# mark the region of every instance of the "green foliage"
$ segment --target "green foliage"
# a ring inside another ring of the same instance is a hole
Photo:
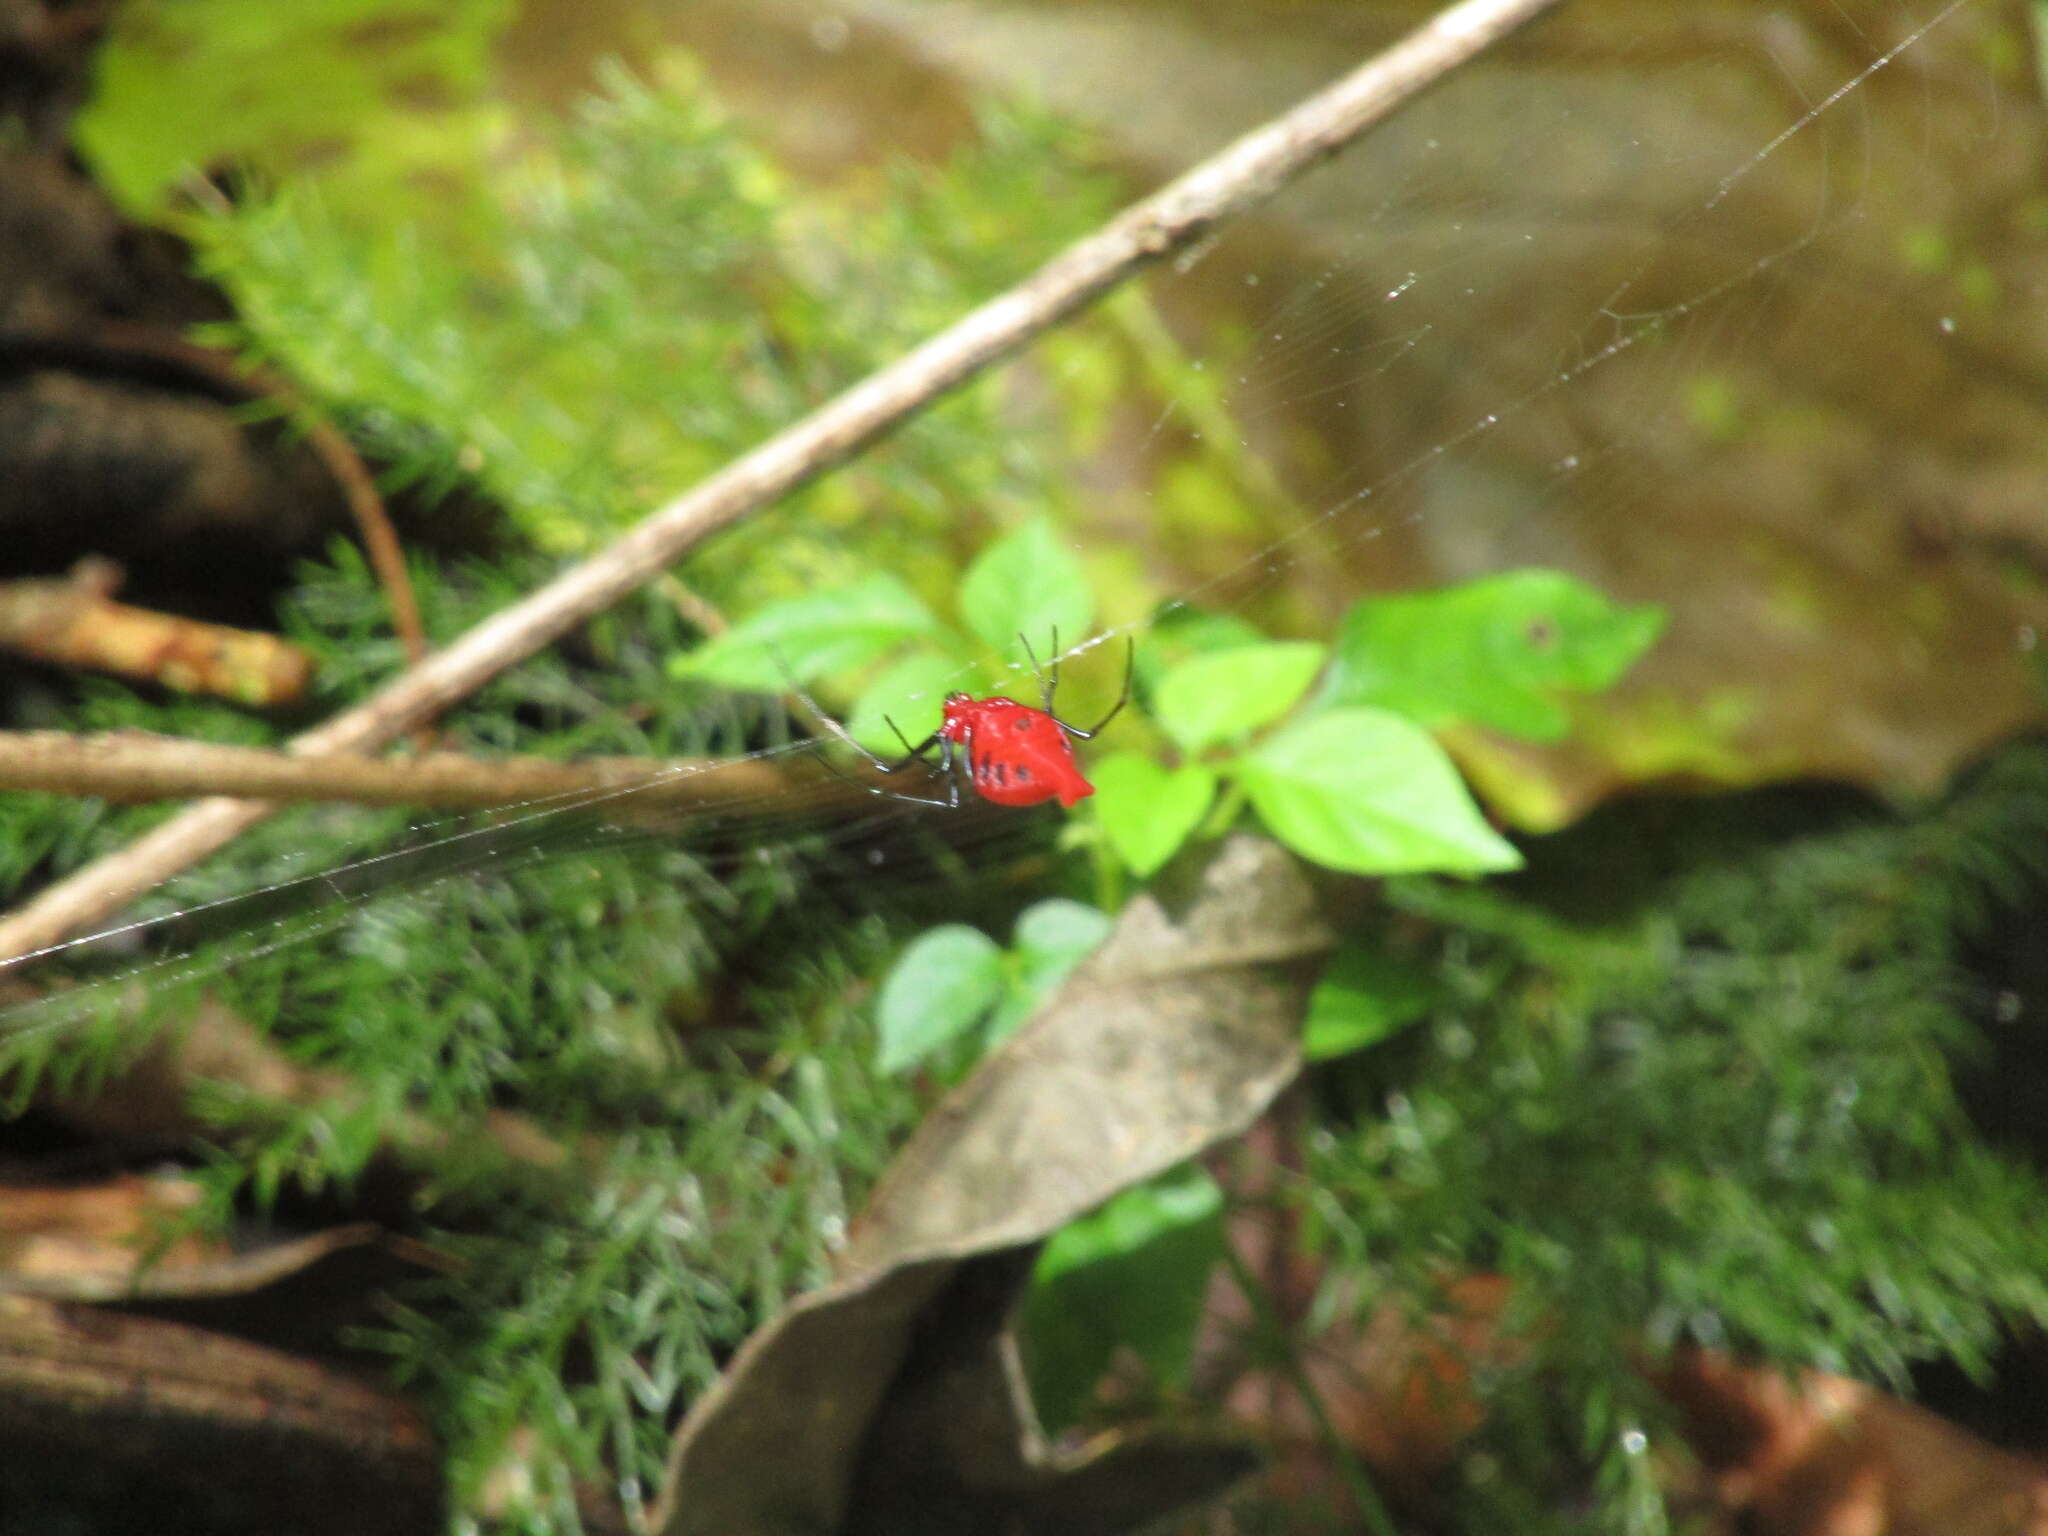
[[[1355,942],[1342,947],[1331,958],[1310,997],[1303,1037],[1303,1055],[1311,1062],[1330,1060],[1379,1042],[1427,1016],[1440,997],[1433,977],[1426,969],[1379,946]]]
[[[483,99],[493,48],[516,12],[512,0],[306,0],[284,7],[258,0],[140,0],[115,14],[107,45],[97,54],[98,90],[77,121],[77,138],[100,180],[140,216],[154,215],[177,178],[230,162],[283,172],[296,160],[319,157],[353,197],[382,199],[387,217],[395,190],[415,215],[446,201],[451,180],[473,171],[503,129],[503,113]]]
[[[854,739],[878,750],[900,750],[899,735],[920,739],[938,726],[942,699],[971,670],[977,642],[997,653],[1026,658],[1026,645],[1049,658],[1062,630],[1071,638],[1086,634],[1095,604],[1080,564],[1062,544],[1049,519],[1036,516],[993,542],[970,564],[961,580],[958,607],[962,628],[945,627],[901,581],[882,571],[846,585],[769,604],[696,650],[674,659],[676,673],[764,692],[858,670],[893,652],[895,660],[859,696],[847,725]]]
[[[1589,1468],[1614,1495],[1638,1482],[1623,1431],[1641,1426],[1657,1444],[1671,1425],[1637,1366],[1685,1341],[1897,1382],[1913,1361],[1942,1355],[1978,1372],[2004,1326],[2048,1322],[2048,1232],[2034,1216],[2047,1192],[2034,1172],[1987,1147],[1961,1111],[1952,1064],[1978,1046],[1956,960],[1987,897],[2039,881],[2041,836],[2048,831],[2048,758],[2031,749],[1918,821],[1750,798],[1693,810],[1617,809],[1535,849],[1527,876],[1489,886],[1397,881],[1395,906],[1443,926],[1427,1019],[1330,1068],[1331,1132],[1315,1139],[1303,1195],[1333,1279],[1380,1304],[1431,1306],[1445,1277],[1486,1270],[1507,1276],[1513,1303],[1503,1325],[1526,1359],[1495,1382],[1493,1415],[1476,1448],[1510,1487],[1566,1501]],[[1413,977],[1352,972],[1353,1010],[1404,1016],[1414,1005]],[[1517,1423],[1556,1423],[1559,1402],[1575,1405],[1569,1434],[1518,1439]],[[1615,1528],[1657,1529],[1640,1500],[1635,1523],[1610,1502]],[[1498,1529],[1475,1505],[1467,1529]]]
[[[298,180],[190,225],[204,263],[236,297],[242,345],[291,372],[402,482],[481,489],[549,548],[582,549],[686,487],[958,315],[1107,210],[1109,184],[1085,170],[1072,135],[1045,118],[990,115],[983,137],[941,170],[899,175],[887,205],[800,199],[775,166],[732,131],[700,82],[678,65],[655,87],[614,72],[565,132],[535,142],[467,196],[462,220],[396,232],[317,183]],[[1070,498],[1062,444],[1005,409],[997,379],[969,385],[864,457],[859,467],[791,497],[790,516],[756,520],[697,559],[691,581],[704,596],[742,613],[889,569],[928,599],[958,579],[950,548],[964,509],[1063,508]],[[1000,188],[1036,181],[1029,204],[1003,205]],[[980,208],[965,228],[952,222],[967,202]],[[978,254],[954,262],[971,232]]]
[[[1143,878],[1158,871],[1196,830],[1216,797],[1217,773],[1200,762],[1168,769],[1144,754],[1128,751],[1114,754],[1092,767],[1095,816],[1113,852],[1134,872]]]
[[[918,1062],[938,1048],[966,1034],[989,1015],[1007,984],[1002,949],[978,929],[962,924],[945,924],[926,931],[906,949],[883,982],[876,1005],[880,1070],[896,1073]]]
[[[1459,721],[1545,742],[1563,737],[1570,721],[1556,694],[1599,691],[1613,685],[1658,637],[1665,617],[1656,607],[1619,605],[1582,583],[1557,572],[1529,569],[1474,581],[1442,591],[1367,599],[1352,607],[1340,628],[1324,703],[1369,705],[1394,710],[1430,727]]]
[[[791,679],[801,682],[864,666],[902,642],[937,631],[938,623],[924,603],[900,581],[886,572],[876,572],[854,582],[768,606],[694,650],[674,657],[672,670],[677,677],[696,677],[731,688],[773,693],[785,688]]]
[[[1187,1167],[1127,1190],[1057,1233],[1041,1251],[1024,1304],[1021,1333],[1035,1407],[1048,1428],[1060,1429],[1076,1421],[1119,1347],[1131,1349],[1159,1386],[1179,1386],[1185,1379],[1212,1269],[1225,1252],[1224,1195],[1214,1180],[1198,1167]]]
[[[1212,651],[1185,662],[1164,675],[1155,691],[1153,711],[1162,727],[1185,753],[1196,754],[1226,741],[1239,740],[1288,713],[1306,693],[1329,654],[1326,647],[1312,642],[1263,642]]]
[[[966,625],[987,645],[1000,652],[1012,652],[1020,641],[1044,634],[1048,648],[1062,630],[1072,639],[1085,634],[1093,618],[1093,599],[1079,561],[1061,541],[1049,520],[1035,517],[989,547],[967,570],[960,589],[960,613]]]
[[[1652,638],[1661,617],[1651,610],[1615,610],[1596,594],[1549,572],[1525,572],[1411,599],[1367,599],[1348,616],[1334,683],[1301,708],[1330,652],[1314,642],[1271,642],[1238,620],[1184,612],[1161,628],[1171,665],[1149,654],[1139,670],[1148,680],[1149,712],[1184,757],[1176,766],[1126,751],[1098,769],[1093,813],[1108,850],[1141,877],[1155,873],[1209,818],[1220,782],[1231,781],[1273,834],[1305,858],[1344,872],[1373,874],[1444,870],[1473,874],[1517,867],[1519,855],[1485,822],[1446,754],[1416,721],[1555,710],[1549,688],[1610,683]],[[848,728],[858,742],[887,752],[936,729],[942,695],[960,685],[975,640],[1002,651],[1000,637],[1085,624],[1093,607],[1081,566],[1066,555],[1047,520],[1033,519],[989,547],[965,573],[960,607],[971,635],[941,633],[916,597],[888,576],[771,605],[677,663],[678,673],[771,689],[779,665],[800,680],[863,665],[894,649],[899,658],[859,697]],[[1399,650],[1410,632],[1384,616],[1398,612],[1442,615],[1465,658],[1398,692],[1401,711],[1349,706],[1380,637]],[[1516,661],[1501,636],[1519,636],[1519,669],[1487,674],[1481,660]],[[1291,714],[1297,717],[1257,742],[1247,739]]]
[[[911,1086],[873,1069],[871,1028],[851,999],[893,943],[883,920],[816,911],[805,894],[817,870],[838,864],[833,836],[776,807],[719,829],[642,835],[617,819],[627,801],[545,803],[493,818],[419,824],[406,813],[306,807],[279,817],[150,898],[150,916],[193,910],[212,932],[172,931],[159,955],[64,956],[81,988],[0,1016],[0,1079],[12,1098],[34,1081],[78,1081],[106,1069],[206,1002],[265,1031],[292,1059],[349,1087],[297,1105],[215,1086],[198,1105],[215,1126],[215,1160],[204,1172],[215,1217],[294,1188],[346,1187],[394,1139],[421,1168],[419,1236],[465,1262],[405,1291],[372,1337],[436,1411],[460,1485],[473,1489],[523,1437],[541,1510],[570,1531],[569,1479],[595,1477],[652,1496],[673,1411],[708,1386],[733,1348],[782,1298],[825,1277],[831,1242],[920,1109]],[[734,756],[760,744],[769,722],[719,692],[668,676],[686,629],[669,605],[647,593],[591,624],[571,652],[539,658],[498,681],[443,727],[453,746],[561,755]],[[378,589],[345,546],[332,569],[306,571],[291,621],[295,638],[315,649],[322,688],[352,697],[393,664]],[[0,797],[32,836],[7,871],[19,878],[114,844],[159,815]],[[532,586],[540,561],[448,573],[415,569],[431,632],[453,633]],[[90,698],[92,726],[194,725],[214,707],[182,700],[162,709],[110,686]],[[510,1159],[484,1131],[486,1117],[510,1112],[578,1156],[560,1172]],[[718,979],[736,949],[768,983]]]
[[[1029,907],[1018,919],[1012,947],[1005,952],[979,930],[960,923],[932,927],[906,948],[884,979],[877,1004],[878,1068],[885,1073],[897,1073],[958,1042],[973,1040],[976,1055],[1008,1038],[1107,934],[1111,920],[1099,910],[1064,898],[1052,898]]]
[[[1317,863],[1356,873],[1376,874],[1437,869],[1473,873],[1519,867],[1520,855],[1486,824],[1444,753],[1421,727],[1386,711],[1347,707],[1311,716],[1270,737],[1240,759],[1233,770],[1268,828],[1288,846]]]
[[[852,738],[886,754],[897,754],[936,731],[942,722],[943,700],[969,668],[969,663],[935,649],[921,648],[884,669],[861,694],[845,725]]]

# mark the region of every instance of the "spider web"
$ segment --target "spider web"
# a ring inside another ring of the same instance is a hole
[[[1147,296],[1219,389],[1220,413],[1191,400],[1129,410],[1099,458],[1095,539],[1121,538],[1169,597],[1160,613],[1202,607],[1314,634],[1361,593],[1440,584],[1525,564],[1563,568],[1616,596],[1670,607],[1674,637],[1626,686],[1685,719],[1735,710],[1752,761],[1922,785],[2032,710],[2025,666],[2039,600],[2015,572],[2038,543],[2044,328],[2029,310],[2042,281],[2034,39],[1997,0],[1872,0],[1768,11],[1737,5],[1684,7],[1634,27],[1616,7],[1571,6],[1431,93],[1272,205],[1145,281]],[[920,51],[967,77],[1039,91],[1054,108],[1094,116],[1151,179],[1279,108],[1397,33],[1383,11],[1309,40],[1248,7],[1203,34],[1151,17],[1140,50],[1112,45],[1134,15],[870,4],[864,18],[914,31]],[[406,847],[333,869],[284,868],[246,892],[173,881],[143,917],[64,947],[136,952],[164,921],[239,929],[244,955],[374,928],[385,897],[584,849],[632,790],[530,803],[490,827],[422,822]],[[720,835],[738,844],[805,840],[862,866],[928,867],[894,839],[902,821],[946,811],[878,801],[872,816],[818,821],[779,796],[732,807]],[[1239,465],[1252,514],[1190,540],[1163,484],[1176,457],[1217,451]],[[948,839],[955,859],[986,857],[1021,836],[1008,814],[970,805]],[[54,1027],[87,1005],[76,998],[0,1014],[7,1030]],[[179,942],[142,972],[163,981],[219,965]],[[1125,622],[1067,647],[1075,658],[1147,627]],[[1176,90],[1183,80],[1233,81],[1231,100]]]

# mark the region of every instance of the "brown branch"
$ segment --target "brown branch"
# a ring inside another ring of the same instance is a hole
[[[1462,0],[1329,88],[1245,136],[1049,261],[1036,273],[649,515],[612,545],[476,627],[366,700],[296,740],[293,749],[309,754],[365,750],[427,719],[647,581],[708,537],[841,463],[936,399],[1084,307],[1136,272],[1200,239],[1219,223],[1262,202],[1488,45],[1555,4],[1557,0]],[[270,814],[267,803],[217,798],[200,802],[131,845],[70,875],[0,924],[0,967],[18,963],[108,915]]]
[[[68,577],[24,579],[0,583],[0,646],[57,666],[110,672],[183,691],[218,695],[258,707],[293,703],[302,696],[311,675],[312,661],[304,651],[275,635],[229,627],[120,603],[111,599],[121,574],[109,561],[82,560]]]
[[[384,759],[340,752],[313,756],[131,732],[81,736],[58,732],[0,732],[0,790],[31,790],[136,802],[223,792],[275,802],[327,801],[458,810],[529,804],[539,800],[589,798],[613,816],[659,816],[669,823],[677,812],[706,814],[752,807],[772,798],[785,808],[793,791],[805,796],[804,810],[835,806],[871,810],[871,796],[832,775],[808,773],[757,759],[663,759],[612,757],[566,763],[535,757],[483,759],[447,752]]]

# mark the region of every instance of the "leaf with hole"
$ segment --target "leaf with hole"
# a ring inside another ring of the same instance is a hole
[[[1559,694],[1602,690],[1617,681],[1662,632],[1666,616],[1660,607],[1616,603],[1586,584],[1559,572],[1527,568],[1436,591],[1364,599],[1350,610],[1339,629],[1327,686],[1319,702],[1327,706],[1370,705],[1393,710],[1427,725],[1463,722],[1534,740],[1556,740],[1565,734],[1569,722]]]

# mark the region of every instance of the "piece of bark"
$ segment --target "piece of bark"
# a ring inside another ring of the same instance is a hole
[[[61,1296],[76,1283],[92,1284],[132,1272],[140,1254],[153,1248],[155,1235],[190,1212],[200,1198],[197,1186],[188,1179],[125,1174],[94,1184],[51,1186],[0,1185],[0,1291]],[[221,1246],[189,1232],[169,1242],[155,1257],[166,1266],[194,1265],[224,1256]]]
[[[173,1323],[0,1294],[0,1493],[24,1505],[61,1496],[70,1508],[104,1502],[110,1485],[118,1490],[128,1529],[193,1528],[203,1515],[216,1531],[350,1533],[373,1529],[394,1536],[441,1531],[445,1517],[438,1452],[422,1417],[405,1399],[333,1370],[273,1350]]]
[[[1755,1536],[2048,1536],[2048,1463],[2003,1450],[1928,1411],[1858,1381],[1814,1371],[1790,1373],[1701,1350],[1683,1350],[1652,1377],[1678,1407],[1714,1499]]]
[[[302,698],[312,675],[312,658],[301,648],[273,634],[230,627],[119,603],[110,596],[120,577],[106,561],[84,561],[67,578],[0,581],[0,645],[52,666],[108,672],[183,692],[211,694],[260,708],[292,704]]]

